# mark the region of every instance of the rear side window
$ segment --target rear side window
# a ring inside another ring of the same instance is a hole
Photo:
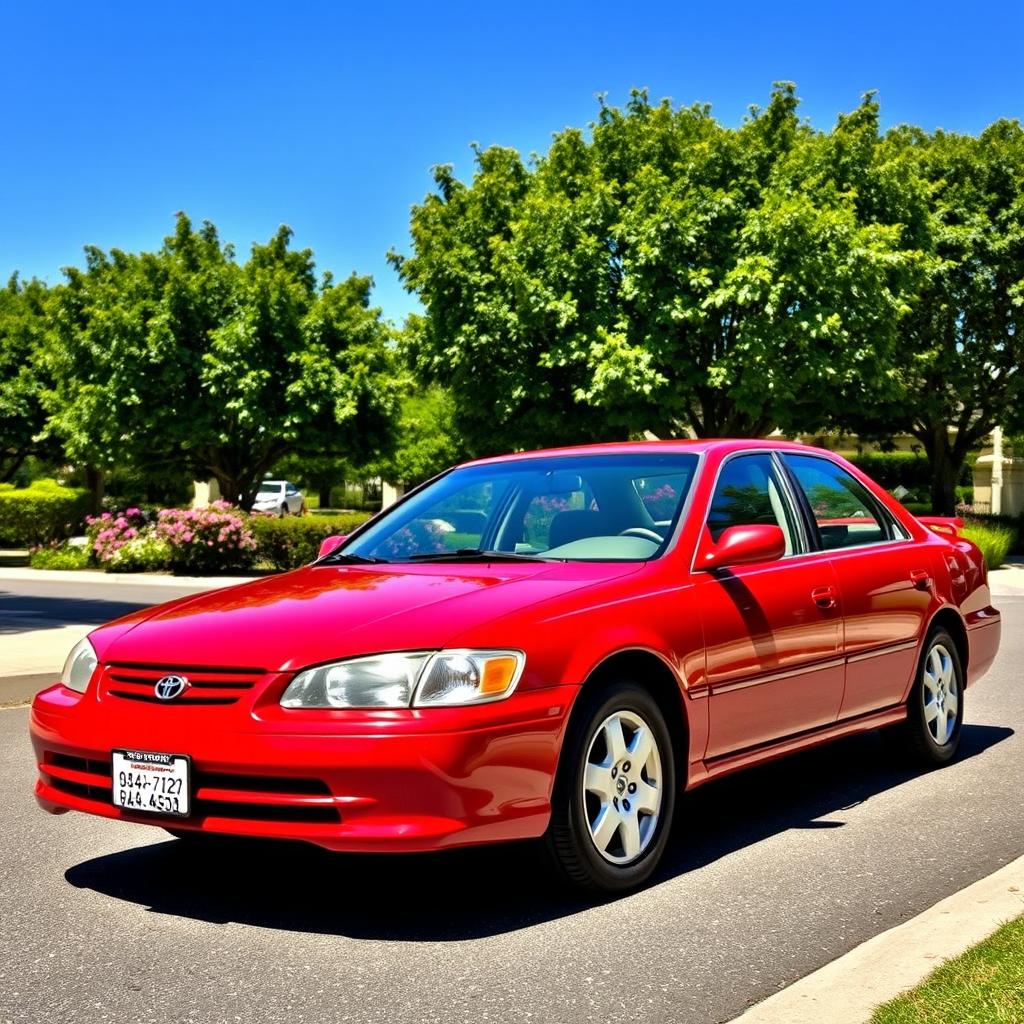
[[[882,543],[894,538],[893,526],[864,486],[846,471],[828,459],[811,456],[785,454],[784,459],[806,498],[817,527],[823,549],[830,550]]]
[[[713,541],[717,542],[724,531],[730,527],[761,524],[778,526],[782,529],[786,543],[785,554],[792,554],[796,549],[796,531],[775,464],[769,453],[736,456],[728,460],[721,469],[709,513],[707,523]]]

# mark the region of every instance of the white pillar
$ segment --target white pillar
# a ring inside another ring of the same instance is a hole
[[[404,492],[404,488],[400,485],[393,484],[386,481],[382,481],[381,493],[382,501],[382,508],[386,508],[395,503]]]
[[[1003,431],[1001,427],[995,427],[992,433],[993,448],[991,484],[991,514],[996,515],[1001,514],[1002,507],[1003,473]]]

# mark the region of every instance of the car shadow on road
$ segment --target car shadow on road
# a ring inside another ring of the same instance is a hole
[[[445,941],[478,938],[512,931],[587,910],[596,900],[576,894],[548,876],[535,844],[520,843],[419,855],[340,855],[302,844],[267,841],[228,841],[207,846],[182,840],[169,840],[88,860],[69,869],[64,876],[72,885],[146,907],[151,911],[214,923],[234,922],[267,928],[400,941]],[[847,739],[711,783],[683,797],[677,808],[677,827],[652,885],[667,881],[791,828],[842,828],[841,812],[920,775],[920,770],[892,758],[878,734],[872,733]],[[1012,728],[964,725],[959,756],[945,771],[1012,736]]]
[[[0,635],[15,635],[37,630],[57,628],[69,623],[77,624],[98,625],[147,607],[145,603],[121,600],[19,594],[0,589]]]

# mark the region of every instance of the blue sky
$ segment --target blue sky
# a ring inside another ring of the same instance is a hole
[[[626,4],[584,3],[447,4],[239,3],[19,3],[9,0],[0,7],[0,94],[5,98],[0,166],[0,276],[15,270],[56,283],[62,266],[81,262],[84,243],[135,250],[157,248],[179,210],[213,221],[242,254],[285,222],[294,229],[296,245],[313,247],[319,267],[344,275],[354,269],[376,278],[375,301],[395,320],[415,306],[384,260],[389,247],[407,251],[409,209],[431,188],[430,166],[452,162],[462,177],[472,172],[470,143],[511,145],[525,153],[546,150],[552,131],[593,120],[599,91],[619,105],[635,85],[680,103],[709,102],[722,122],[736,124],[750,103],[764,103],[774,80],[794,80],[811,123],[826,128],[867,89],[878,89],[884,121],[975,133],[998,117],[1024,117],[1024,3],[835,3],[831,2]]]

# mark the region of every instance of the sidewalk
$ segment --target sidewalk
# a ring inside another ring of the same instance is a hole
[[[1008,562],[998,569],[989,571],[989,585],[994,597],[1009,596],[1024,596],[1024,562]]]
[[[191,587],[197,589],[212,589],[247,582],[261,577],[257,575],[199,577],[141,573],[108,573],[97,570],[39,570],[26,567],[0,567],[0,582],[9,581],[102,583],[112,586],[144,586]]]

